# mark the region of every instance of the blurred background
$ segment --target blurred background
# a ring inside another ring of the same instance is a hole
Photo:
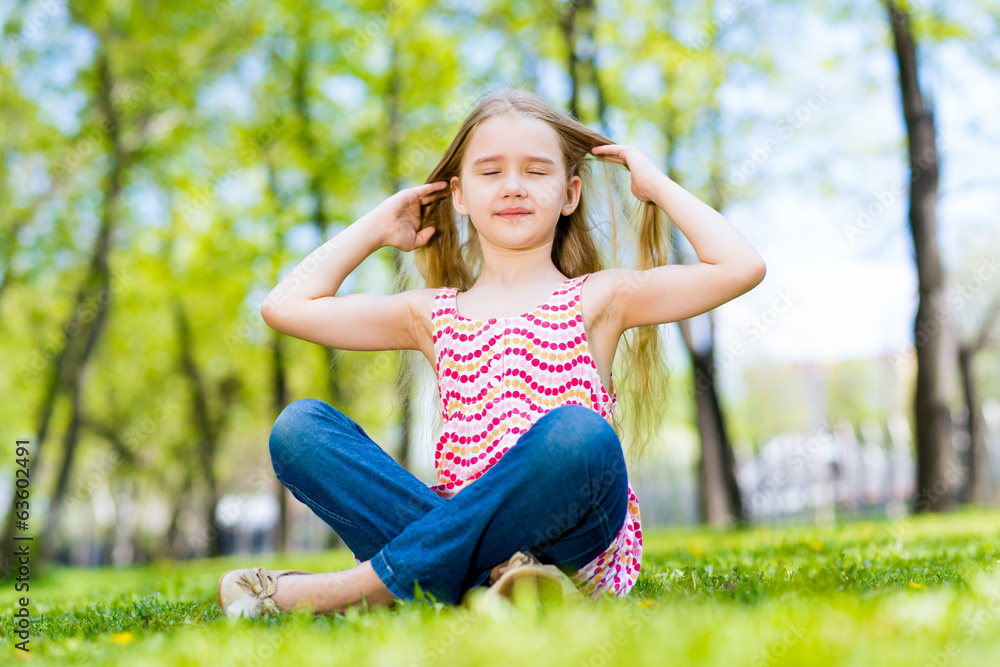
[[[96,566],[223,554],[318,549],[340,544],[336,534],[276,482],[268,452],[269,429],[284,406],[305,396],[326,400],[352,416],[383,448],[423,480],[432,483],[434,376],[426,362],[395,352],[336,351],[275,333],[259,317],[262,298],[306,255],[394,192],[424,182],[480,93],[496,85],[524,85],[619,143],[640,145],[672,179],[723,213],[764,256],[769,272],[759,287],[703,316],[663,327],[672,391],[649,461],[629,469],[645,526],[704,523],[720,526],[888,517],[1000,502],[1000,2],[723,1],[287,2],[84,2],[0,0],[0,358],[0,412],[5,456],[0,457],[3,574],[11,570],[17,438],[29,440],[30,530],[46,561]],[[369,257],[339,292],[390,293],[397,271],[413,271],[409,257],[387,248]],[[421,390],[403,396],[394,378],[400,363],[420,364]],[[679,233],[674,245],[678,261],[698,261]]]

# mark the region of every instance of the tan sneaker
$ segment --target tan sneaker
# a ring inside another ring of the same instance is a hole
[[[295,570],[267,570],[262,567],[229,570],[220,577],[217,589],[217,596],[220,607],[227,616],[235,618],[240,617],[255,618],[264,613],[276,613],[279,609],[271,597],[277,590],[276,579],[287,574],[315,574],[311,572]]]
[[[512,599],[516,596],[525,594],[541,601],[582,601],[583,596],[569,577],[553,564],[543,565],[533,553],[518,551],[497,568],[495,577],[491,572],[490,587],[485,597],[498,596]]]

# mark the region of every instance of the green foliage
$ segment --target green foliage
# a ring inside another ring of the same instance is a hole
[[[81,378],[81,434],[67,488],[63,534],[110,537],[114,527],[92,525],[92,492],[192,508],[207,501],[205,473],[215,473],[220,493],[249,491],[248,481],[274,481],[267,453],[267,434],[281,404],[306,396],[332,400],[330,384],[342,389],[345,408],[375,440],[393,452],[401,411],[393,383],[397,358],[392,352],[338,353],[334,367],[320,346],[275,335],[257,312],[266,293],[310,251],[400,187],[423,181],[476,97],[491,84],[556,81],[570,59],[563,14],[573,3],[495,2],[237,2],[233,0],[135,3],[93,0],[71,3],[21,3],[5,17],[0,75],[0,123],[15,130],[0,134],[0,269],[0,347],[7,372],[0,375],[0,421],[19,436],[36,436],[58,355],[73,333],[64,332],[77,293],[89,270],[102,219],[113,218],[109,264],[112,276],[107,319]],[[744,3],[728,14],[719,3],[598,2],[577,16],[576,54],[597,53],[598,73],[581,72],[580,115],[587,124],[607,123],[614,140],[636,137],[658,161],[667,154],[685,187],[710,200],[714,176],[724,180],[743,155],[741,142],[753,116],[717,119],[720,86],[731,77],[759,77],[771,87],[786,85],[773,45],[745,39],[773,17],[773,3]],[[727,408],[735,441],[760,440],[777,432],[806,428],[807,405],[784,368],[751,370],[747,401]],[[72,406],[66,387],[57,398],[32,487],[39,525],[61,461]],[[849,422],[878,410],[868,368],[846,369],[830,400]],[[959,6],[912,3],[922,45],[963,35]],[[392,283],[391,253],[381,252],[368,259],[339,290],[387,293]],[[690,381],[677,372],[666,407],[670,437],[693,422]],[[182,305],[190,328],[190,353],[204,386],[204,398],[195,397],[183,367],[175,304]],[[886,29],[881,5],[824,2],[820,10]],[[986,350],[978,374],[986,397],[1000,394],[997,352]],[[216,441],[205,444],[194,414],[202,402],[218,427]],[[754,198],[754,182],[726,194],[726,204]],[[278,382],[272,343],[280,341],[285,385]],[[117,145],[108,123],[109,105],[116,120]],[[677,438],[663,437],[663,448],[678,448]],[[7,459],[0,461],[0,476],[11,469]]]
[[[1000,514],[966,511],[960,514],[847,524],[829,528],[765,528],[725,533],[693,528],[646,532],[640,581],[629,596],[584,603],[580,608],[543,609],[509,618],[479,616],[461,606],[408,602],[394,609],[348,610],[346,614],[315,617],[306,612],[290,612],[251,621],[228,621],[214,602],[217,577],[226,569],[250,565],[246,557],[159,564],[147,567],[94,570],[53,569],[32,580],[32,661],[41,665],[390,664],[501,664],[606,665],[663,664],[665,657],[684,665],[842,665],[921,664],[936,655],[944,665],[988,664],[1000,648]],[[345,551],[253,559],[256,565],[317,571],[345,569],[354,563]],[[9,658],[15,593],[10,588],[0,593],[0,629]]]

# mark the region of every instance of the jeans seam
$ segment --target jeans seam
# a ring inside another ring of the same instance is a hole
[[[296,486],[286,482],[282,482],[296,497],[300,497],[314,511],[329,517],[352,528],[356,527],[352,522],[326,509],[326,508],[312,500],[308,495],[304,493]]]
[[[599,503],[598,504],[594,506],[600,518],[600,524],[602,531],[602,536],[605,540],[611,542],[615,536],[610,534],[610,528],[607,514]]]
[[[597,554],[603,553],[610,545],[614,541],[615,535],[609,535],[609,523],[607,515],[599,504],[593,507],[600,520],[600,525],[604,539],[608,544],[603,547],[602,551]],[[589,549],[583,549],[566,560],[568,561],[576,561],[582,557]],[[580,569],[587,564],[585,562],[581,567],[576,569]],[[587,561],[588,562],[594,558],[592,558]]]
[[[406,593],[401,593],[407,589],[396,575],[383,551],[381,549],[372,559],[373,568],[386,587],[395,598],[408,600],[413,598],[413,589]],[[381,564],[385,570],[384,574],[379,572],[378,564]]]

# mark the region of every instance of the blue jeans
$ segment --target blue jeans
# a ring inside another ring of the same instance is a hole
[[[617,433],[597,412],[580,405],[562,405],[541,416],[491,468],[447,501],[391,458],[355,422],[333,406],[317,399],[300,399],[283,409],[270,434],[269,447],[276,475],[292,494],[330,525],[360,561],[370,560],[377,575],[396,599],[409,600],[416,598],[415,584],[441,602],[459,603],[465,591],[486,582],[493,567],[505,561],[516,551],[532,551],[542,563],[551,563],[570,575],[607,549],[625,521],[628,500],[626,467]]]

